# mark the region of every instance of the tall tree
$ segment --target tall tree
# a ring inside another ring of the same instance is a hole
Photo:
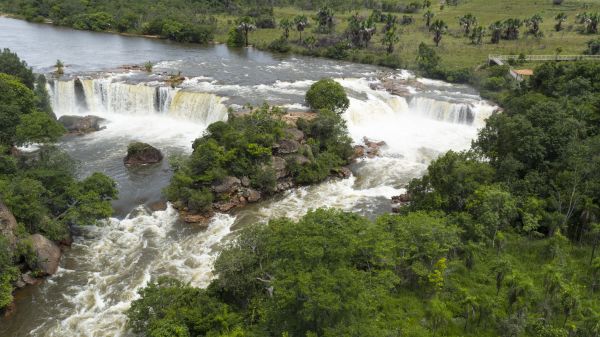
[[[303,15],[299,15],[294,18],[294,23],[299,34],[299,42],[302,42],[302,33],[308,25],[309,23],[307,17]]]
[[[434,34],[434,38],[433,39],[436,45],[437,48],[442,40],[442,36],[447,32],[448,27],[444,21],[440,20],[436,20],[436,21],[432,23],[429,29]]]
[[[567,21],[568,16],[564,13],[560,12],[562,13],[557,14],[555,18],[556,23],[555,26],[555,30],[558,32],[563,30],[563,23]]]
[[[242,32],[244,36],[245,46],[249,46],[249,33],[255,30],[256,30],[255,20],[249,16],[245,16],[238,20],[238,24],[237,29]]]
[[[462,27],[463,27],[465,34],[465,36],[469,36],[470,33],[473,26],[477,25],[477,18],[473,15],[470,13],[459,18],[459,22]]]
[[[431,21],[435,15],[431,10],[426,11],[423,16],[425,18],[426,22],[426,27],[430,28]]]

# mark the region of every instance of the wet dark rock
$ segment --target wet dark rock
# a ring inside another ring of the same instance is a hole
[[[380,155],[381,148],[387,145],[384,141],[377,141],[371,140],[364,136],[363,140],[366,147],[366,153],[369,158],[372,158]]]
[[[134,142],[129,144],[127,151],[127,154],[124,160],[125,165],[130,166],[145,165],[158,163],[162,161],[163,157],[162,153],[154,147],[148,144],[140,142]]]
[[[60,248],[57,244],[40,234],[34,234],[29,237],[31,238],[33,251],[35,252],[37,259],[37,266],[43,274],[47,275],[51,275],[55,274],[58,269],[59,264],[61,256],[61,252]]]
[[[190,214],[185,212],[181,212],[180,215],[182,220],[186,223],[195,225],[205,229],[209,227],[208,226],[213,215],[213,213],[199,214]]]
[[[42,279],[32,276],[31,272],[27,272],[27,273],[21,275],[21,277],[23,281],[26,285],[38,285],[42,283],[43,281]]]
[[[15,233],[17,226],[17,221],[12,213],[2,201],[0,201],[0,232],[8,241],[9,244],[13,249],[16,245],[17,239]]]
[[[356,145],[353,149],[354,150],[353,154],[351,158],[353,160],[362,158],[366,156],[366,150],[365,146],[360,145]]]
[[[337,171],[337,175],[341,178],[346,179],[351,177],[352,175],[352,171],[347,167],[342,167]]]
[[[224,178],[218,183],[214,184],[212,188],[214,192],[219,193],[233,194],[234,193],[241,187],[242,182],[236,177],[230,176],[228,176]]]
[[[253,203],[258,202],[261,198],[262,197],[260,192],[256,190],[252,189],[248,189],[244,191],[244,196],[247,200],[248,202]]]
[[[101,130],[105,128],[100,124],[106,120],[96,116],[91,115],[85,116],[78,116],[67,115],[59,117],[58,121],[66,128],[69,133],[78,134],[85,134]]]
[[[150,210],[154,212],[159,211],[163,211],[167,209],[167,203],[164,201],[157,201],[149,204],[148,206],[150,209]]]
[[[398,196],[394,196],[391,198],[392,204],[392,212],[397,213],[399,213],[402,207],[407,204],[411,201],[411,197],[408,193],[404,193],[404,194]]]
[[[276,192],[281,192],[285,191],[294,187],[295,185],[292,179],[285,179],[278,182],[275,189]]]

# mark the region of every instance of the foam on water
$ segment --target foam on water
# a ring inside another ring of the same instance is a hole
[[[440,99],[436,99],[436,93],[406,98],[371,88],[371,81],[364,79],[337,79],[350,92],[350,107],[343,115],[354,143],[363,143],[363,137],[386,142],[381,157],[362,160],[352,166],[354,176],[349,179],[333,179],[318,185],[293,189],[276,198],[240,211],[237,218],[227,215],[217,215],[206,231],[178,223],[176,210],[169,206],[167,210],[151,213],[138,209],[125,219],[112,219],[103,226],[82,229],[72,248],[63,261],[59,273],[41,287],[42,292],[60,292],[64,298],[52,305],[59,311],[30,332],[35,336],[128,336],[124,312],[137,297],[137,291],[157,276],[166,275],[176,277],[194,286],[205,287],[213,277],[212,268],[220,243],[231,234],[231,226],[244,217],[261,222],[284,216],[297,219],[312,208],[331,207],[373,215],[389,208],[389,198],[404,192],[404,187],[409,180],[422,174],[429,162],[445,151],[466,149],[494,108],[483,101],[445,91],[443,85],[435,83]],[[185,90],[117,83],[111,80],[92,80],[82,82],[87,111],[81,111],[81,98],[77,96],[73,81],[54,82],[54,103],[58,114],[84,113],[100,110],[108,121],[107,129],[84,137],[83,142],[123,142],[132,138],[190,151],[191,142],[204,131],[208,123],[226,118],[219,107],[224,103],[215,93],[227,91],[252,94],[257,92],[277,98],[279,94],[296,98],[286,106],[291,109],[304,110],[302,93],[315,81],[307,80],[292,82],[277,81],[271,85],[251,85],[225,84],[199,78],[184,82]],[[462,118],[466,107],[471,111],[472,119]],[[400,71],[396,77],[409,78],[412,74]]]
[[[111,219],[102,226],[81,228],[82,235],[76,238],[66,263],[77,263],[77,270],[62,269],[51,279],[53,284],[47,286],[45,291],[53,291],[52,287],[64,282],[74,284],[71,288],[63,291],[64,300],[58,309],[62,313],[55,320],[47,322],[31,331],[31,335],[50,336],[121,336],[127,334],[125,310],[130,306],[131,301],[139,297],[137,291],[158,276],[172,276],[199,287],[206,286],[212,276],[212,264],[216,256],[213,249],[229,232],[234,219],[226,215],[219,215],[214,218],[206,231],[181,227],[176,223],[177,216],[176,212],[170,205],[167,210],[149,213],[139,209],[129,217],[123,220]]]

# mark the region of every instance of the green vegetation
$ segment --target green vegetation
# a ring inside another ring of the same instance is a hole
[[[117,193],[115,183],[103,174],[95,173],[80,182],[75,179],[75,164],[69,156],[52,144],[65,133],[65,129],[57,121],[50,107],[43,75],[35,76],[24,62],[20,61],[16,55],[8,50],[4,50],[0,55],[0,126],[0,203],[6,206],[16,219],[18,225],[16,230],[3,221],[0,236],[0,310],[12,302],[13,283],[22,272],[28,270],[37,271],[37,262],[31,251],[30,234],[39,233],[54,241],[63,241],[69,237],[69,226],[94,224],[97,219],[106,218],[112,214],[111,200],[115,198]],[[41,149],[28,153],[20,152],[15,146],[28,145],[36,143]]]
[[[315,110],[319,109],[319,113],[311,120],[299,119],[294,129],[284,121],[285,111],[277,107],[271,107],[266,104],[243,115],[230,115],[228,122],[217,122],[210,125],[202,138],[196,139],[193,145],[194,153],[188,158],[174,163],[175,173],[170,184],[165,191],[168,199],[175,202],[178,207],[196,213],[211,212],[213,201],[230,201],[232,192],[226,189],[220,191],[215,187],[222,183],[226,183],[232,177],[239,179],[248,179],[250,187],[264,195],[275,193],[279,178],[289,177],[294,183],[302,185],[320,182],[347,163],[352,153],[351,140],[348,136],[344,120],[340,115],[348,106],[348,99],[342,87],[332,80],[321,80],[307,94],[307,101],[314,103]],[[289,146],[290,141],[292,149],[278,153],[280,146]],[[303,134],[301,142],[293,139],[295,133]]]
[[[38,21],[50,20],[55,24],[83,29],[112,31],[154,35],[182,42],[227,42],[233,46],[246,46],[245,37],[252,36],[251,44],[259,48],[283,52],[289,52],[412,69],[417,69],[418,46],[422,43],[438,44],[437,51],[444,56],[440,66],[444,73],[465,69],[472,70],[486,61],[489,54],[554,54],[559,46],[565,54],[581,54],[586,48],[586,44],[598,31],[600,3],[589,0],[569,0],[553,5],[553,1],[525,0],[507,0],[492,2],[487,0],[447,1],[444,6],[429,5],[427,1],[315,1],[296,0],[286,1],[200,1],[176,0],[123,2],[119,0],[84,3],[73,0],[56,0],[49,2],[26,0],[0,0],[0,10],[22,16],[29,20]],[[439,20],[442,24],[430,33],[430,26]],[[239,25],[250,19],[244,27],[253,27],[248,31]]]
[[[297,221],[278,219],[244,228],[219,256],[215,264],[216,277],[206,289],[196,289],[170,279],[160,279],[143,290],[128,312],[131,327],[137,332],[150,336],[461,336],[562,336],[591,337],[600,335],[600,223],[600,145],[599,120],[600,64],[579,62],[575,63],[547,63],[539,67],[529,82],[514,90],[505,90],[497,96],[504,111],[492,116],[469,151],[458,153],[451,151],[432,162],[424,176],[409,182],[407,196],[411,201],[396,215],[383,215],[374,220],[335,210],[313,210]]]
[[[349,99],[348,99],[344,89],[340,84],[331,79],[323,79],[313,84],[306,94],[306,101],[309,107],[316,111],[326,109],[340,114],[346,111],[349,106]]]

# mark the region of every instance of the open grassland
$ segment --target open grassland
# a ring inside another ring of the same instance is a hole
[[[580,33],[581,25],[576,23],[577,14],[585,12],[600,12],[600,1],[578,0],[567,0],[561,5],[553,5],[551,0],[462,0],[458,6],[446,6],[442,11],[439,5],[432,5],[431,9],[435,15],[433,21],[439,19],[445,21],[449,28],[437,50],[447,68],[457,68],[474,67],[486,62],[488,54],[533,54],[554,55],[560,47],[562,55],[573,54],[582,54],[588,41],[599,36]],[[482,45],[474,45],[469,38],[465,36],[459,22],[459,17],[469,13],[477,17],[478,24],[487,29],[493,22],[510,18],[518,18],[524,20],[536,14],[540,14],[544,20],[541,26],[544,36],[537,38],[526,34],[527,28],[523,25],[519,40],[510,41],[502,39],[499,44],[491,44],[488,32]],[[427,29],[423,16],[424,10],[419,12],[414,14],[391,13],[399,16],[408,15],[416,19],[413,24],[404,26],[395,52],[406,67],[414,68],[418,45],[422,42],[433,45],[433,36]],[[314,33],[314,11],[302,11],[296,8],[275,8],[275,17],[278,22],[283,18],[292,18],[297,15],[302,14],[310,18],[313,25],[303,33],[304,38],[311,35],[318,39],[326,36]],[[265,47],[271,42],[281,36],[281,29],[259,29],[251,34],[250,42],[259,47]],[[372,39],[369,49],[352,52],[360,55],[373,54],[380,55],[386,52],[381,43],[382,36],[381,31],[382,24],[378,24],[378,32]],[[219,29],[216,35],[216,42],[226,42],[229,28],[235,24],[236,16],[219,16]],[[347,29],[348,19],[355,11],[343,12],[336,12],[336,34],[341,34]],[[565,13],[568,17],[564,30],[557,33],[554,28],[556,14]],[[290,41],[298,41],[298,32],[292,31],[290,35]],[[369,16],[372,11],[362,10],[358,12],[364,16]],[[302,47],[297,46],[292,49],[302,53]]]

